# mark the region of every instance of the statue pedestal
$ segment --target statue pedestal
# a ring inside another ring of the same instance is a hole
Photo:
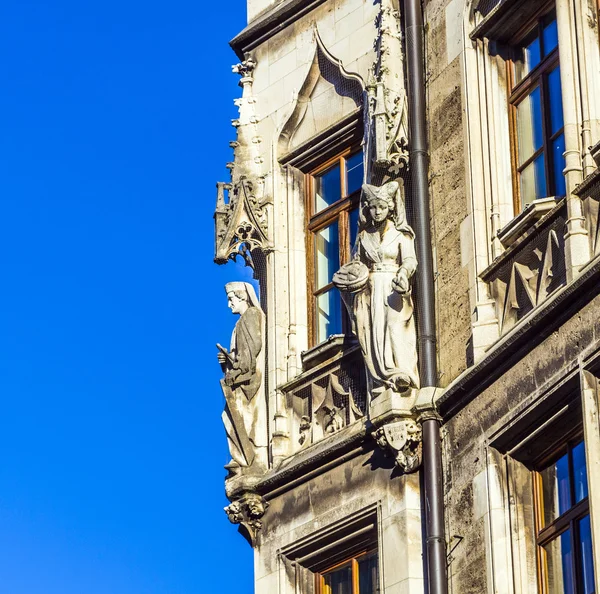
[[[401,393],[394,391],[390,388],[388,388],[371,401],[369,408],[369,419],[375,426],[379,426],[395,418],[402,417],[410,417],[419,392],[417,389],[411,389]]]

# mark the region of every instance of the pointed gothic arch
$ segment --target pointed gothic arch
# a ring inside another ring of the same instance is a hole
[[[365,83],[358,74],[347,71],[340,60],[333,56],[324,45],[315,27],[313,36],[315,45],[313,57],[306,76],[298,92],[292,109],[282,128],[278,139],[277,152],[280,157],[285,156],[300,145],[363,106],[365,91]]]

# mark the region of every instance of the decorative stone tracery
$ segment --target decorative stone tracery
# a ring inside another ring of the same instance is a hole
[[[252,252],[256,250],[269,251],[273,248],[269,224],[269,208],[272,204],[272,198],[265,193],[265,174],[263,170],[264,159],[261,151],[262,139],[258,133],[258,120],[255,110],[256,100],[252,93],[253,73],[256,64],[250,56],[244,61],[232,67],[234,72],[241,75],[242,97],[235,100],[240,116],[231,122],[237,131],[237,140],[230,143],[234,151],[234,162],[227,164],[231,174],[231,183],[217,182],[217,201],[214,215],[215,223],[215,263],[222,264],[240,255],[247,265],[254,267]]]
[[[372,121],[372,129],[370,141],[374,144],[372,154],[375,166],[384,168],[390,175],[397,176],[408,164],[408,110],[403,66],[404,62],[399,6],[395,0],[381,0],[377,22],[378,34],[375,45],[377,55],[372,71],[372,76],[367,87],[369,99],[369,115]]]

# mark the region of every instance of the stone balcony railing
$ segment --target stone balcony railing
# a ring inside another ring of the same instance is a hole
[[[565,200],[550,198],[532,204],[499,233],[499,239],[507,249],[479,276],[490,285],[492,294],[496,302],[497,316],[499,322],[500,334],[504,334],[559,288],[566,284],[566,269],[564,249],[564,236],[567,213]]]
[[[303,373],[279,388],[284,397],[289,416],[291,445],[290,454],[295,453],[337,432],[364,417],[366,409],[366,384],[364,364],[356,339],[350,336],[334,335],[323,344],[303,354]]]

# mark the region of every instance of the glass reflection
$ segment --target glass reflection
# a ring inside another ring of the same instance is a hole
[[[543,499],[544,525],[548,525],[559,516],[566,512],[572,506],[570,490],[568,454],[566,454],[553,464],[539,473],[542,479]]]
[[[353,249],[355,244],[358,233],[359,213],[359,208],[355,208],[349,212],[349,218],[350,246],[351,250]]]
[[[521,199],[523,208],[538,198],[546,196],[546,181],[544,157],[543,152],[522,171],[520,176],[521,188]]]
[[[557,196],[564,196],[566,193],[565,177],[563,171],[565,167],[565,159],[564,155],[565,149],[564,138],[564,134],[559,135],[552,143],[553,174],[554,180],[554,194]]]
[[[315,188],[315,212],[319,212],[328,206],[341,199],[341,186],[340,167],[338,165],[328,171],[314,178]]]
[[[349,196],[356,191],[360,190],[363,182],[364,173],[363,160],[363,153],[360,151],[346,160],[347,186],[347,195]]]
[[[536,151],[542,147],[543,139],[540,87],[536,87],[517,107],[517,125],[519,156],[519,164],[522,164],[530,158]]]
[[[553,51],[558,45],[558,41],[557,24],[556,20],[553,20],[544,27],[542,35],[543,41],[544,57]]]
[[[573,575],[571,534],[568,530],[552,541],[545,548],[548,586],[548,594],[575,594]]]
[[[583,587],[583,594],[594,594],[595,590],[593,561],[590,516],[583,517],[579,522],[579,529],[581,553],[580,572],[582,577]]]
[[[334,272],[340,267],[339,256],[339,244],[338,221],[322,229],[315,233],[315,255],[316,273],[315,278],[316,282],[315,291],[330,283]]]
[[[588,488],[586,466],[586,459],[584,442],[581,442],[572,449],[573,470],[573,475],[575,495],[575,503],[578,503],[587,497],[588,497]]]
[[[352,594],[352,569],[350,563],[329,573],[324,576],[324,594]]]
[[[342,332],[341,315],[341,301],[338,290],[334,288],[318,296],[317,297],[317,343],[323,342],[330,336],[334,334],[339,334]]]
[[[548,95],[550,110],[550,134],[553,135],[561,129],[564,125],[560,73],[560,69],[557,67],[548,74]]]
[[[378,591],[378,562],[377,553],[372,554],[364,557],[358,561],[359,581],[359,594],[376,594]]]

